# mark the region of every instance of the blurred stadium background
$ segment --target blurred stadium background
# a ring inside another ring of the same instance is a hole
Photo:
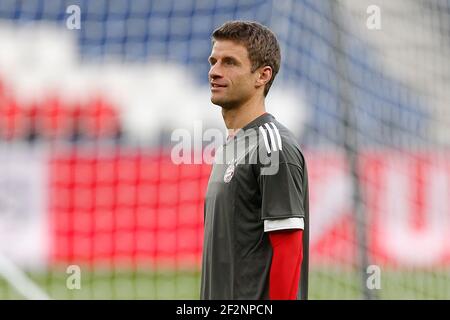
[[[230,19],[252,19],[267,25],[278,35],[282,50],[282,69],[269,95],[268,110],[294,131],[303,147],[310,171],[311,231],[310,299],[450,299],[450,0],[338,0],[185,0],[88,1],[40,0],[18,1],[0,0],[0,299],[198,299],[202,242],[203,197],[211,166],[201,163],[175,165],[171,160],[171,132],[183,128],[195,135],[210,127],[225,131],[218,107],[210,105],[207,78],[211,31]],[[71,264],[81,267],[81,290],[71,290],[66,286]],[[65,10],[71,5],[78,5],[81,13],[81,29],[69,30],[66,22],[72,13]],[[369,5],[380,7],[381,30],[370,30],[367,26]],[[367,285],[373,264],[381,270],[381,287],[373,290]],[[193,143],[193,153],[205,145]]]

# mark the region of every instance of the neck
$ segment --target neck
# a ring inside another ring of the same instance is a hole
[[[226,126],[228,130],[239,130],[252,121],[266,112],[265,107],[264,98],[258,98],[251,99],[236,107],[230,108],[231,109],[222,108],[222,115]]]

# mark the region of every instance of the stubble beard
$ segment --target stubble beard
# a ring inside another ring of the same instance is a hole
[[[233,109],[239,106],[239,102],[225,99],[215,99],[212,97],[211,96],[211,101],[213,104],[218,106],[222,108],[222,109],[229,110]]]

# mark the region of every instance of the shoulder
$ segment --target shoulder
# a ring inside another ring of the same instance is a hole
[[[260,149],[260,155],[265,154],[268,156],[278,156],[280,162],[300,166],[298,167],[303,167],[305,162],[303,154],[299,144],[297,140],[290,130],[276,120],[275,119],[258,126],[259,136],[258,148]]]

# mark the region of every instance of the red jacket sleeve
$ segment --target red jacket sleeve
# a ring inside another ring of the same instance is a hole
[[[297,299],[298,290],[300,278],[300,271],[302,262],[303,254],[302,237],[303,239],[303,230],[299,229],[288,229],[290,230],[273,231],[269,233],[269,238],[273,249],[273,253],[270,271],[269,290],[269,298],[272,300],[293,300]]]

